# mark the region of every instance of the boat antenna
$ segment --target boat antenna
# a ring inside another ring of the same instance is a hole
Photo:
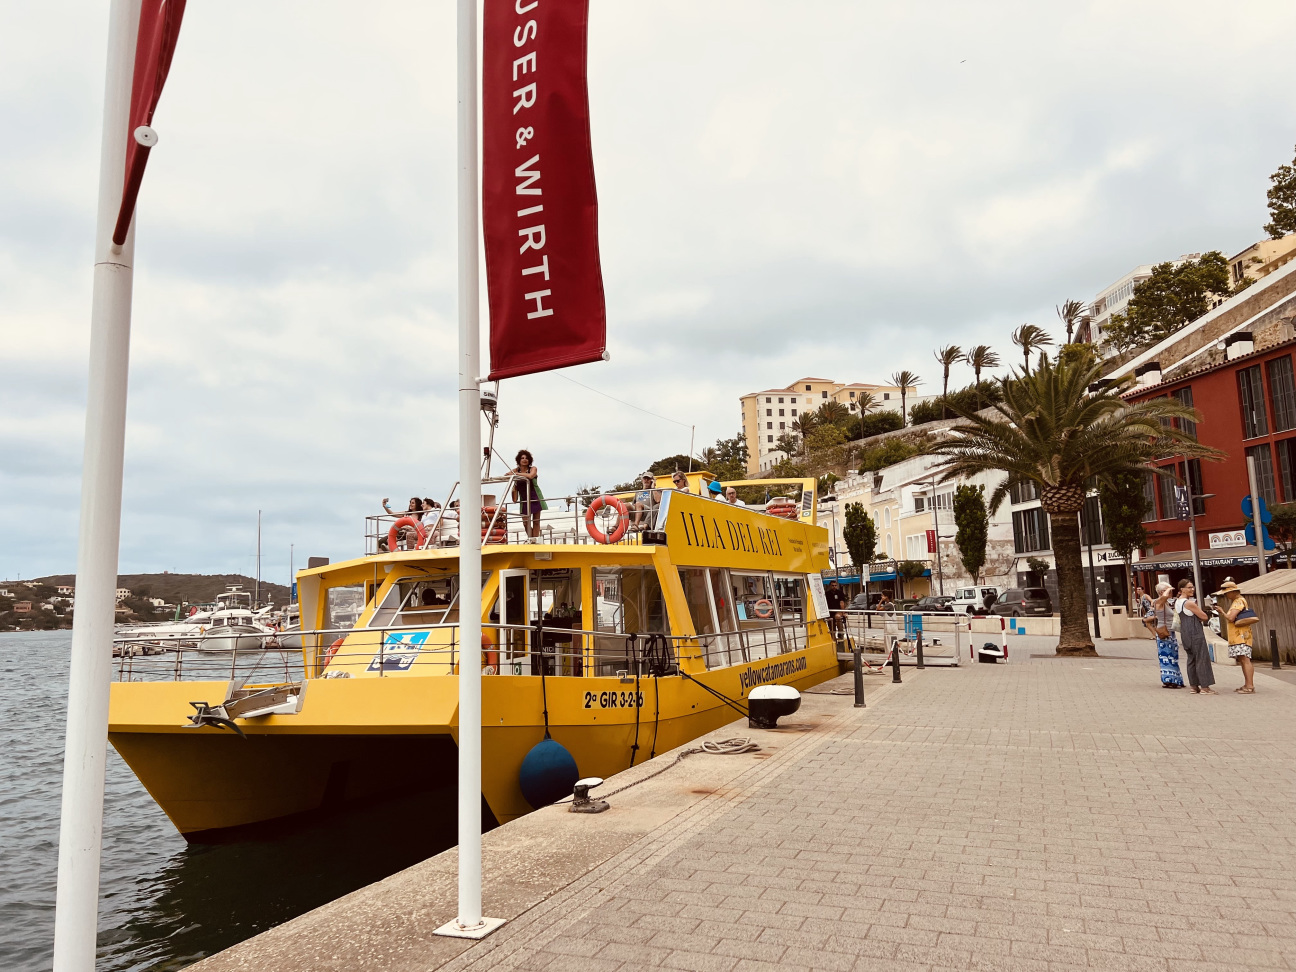
[[[694,446],[695,446],[695,439],[696,425],[690,426],[691,430],[689,453],[689,472],[692,472]]]

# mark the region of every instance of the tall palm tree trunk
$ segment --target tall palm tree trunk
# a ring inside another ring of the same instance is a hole
[[[1056,651],[1058,655],[1097,655],[1089,630],[1086,590],[1081,554],[1081,540],[1077,509],[1048,512],[1058,579],[1060,618],[1060,638]]]

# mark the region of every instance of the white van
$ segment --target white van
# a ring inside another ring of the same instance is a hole
[[[955,597],[949,607],[955,612],[985,615],[1002,594],[1002,589],[992,586],[981,586],[979,587],[969,587],[956,590]]]

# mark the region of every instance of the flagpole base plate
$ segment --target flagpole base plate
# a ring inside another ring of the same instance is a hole
[[[492,918],[482,918],[478,925],[470,927],[465,927],[456,919],[436,929],[434,934],[445,937],[450,937],[477,940],[483,939],[506,923],[506,919]]]

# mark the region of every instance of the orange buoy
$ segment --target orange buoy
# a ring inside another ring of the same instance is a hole
[[[628,511],[625,503],[615,496],[603,493],[591,502],[585,514],[585,522],[588,534],[597,542],[603,544],[615,543],[624,537],[629,525]],[[610,506],[618,512],[617,524],[610,534],[605,534],[595,523],[596,514],[601,510]]]

